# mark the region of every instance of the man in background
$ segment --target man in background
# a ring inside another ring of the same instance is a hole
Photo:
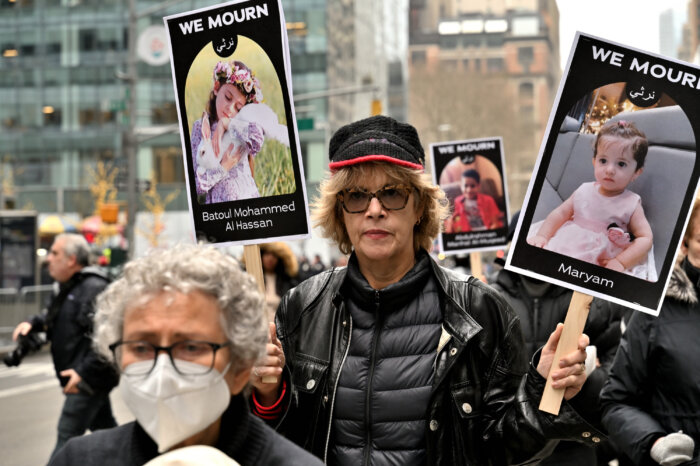
[[[31,332],[45,331],[51,344],[51,351],[56,373],[66,396],[58,424],[57,442],[52,457],[71,437],[80,436],[88,429],[92,431],[116,426],[108,394],[118,382],[118,375],[113,367],[98,357],[92,348],[94,305],[96,296],[106,288],[109,279],[97,269],[89,266],[89,245],[83,236],[76,234],[61,234],[56,237],[50,249],[47,260],[49,273],[58,285],[45,314],[34,316],[16,327],[13,333],[14,340]]]

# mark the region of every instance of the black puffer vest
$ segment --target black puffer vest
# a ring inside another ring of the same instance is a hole
[[[329,464],[344,465],[379,464],[423,465],[426,461],[425,421],[433,379],[433,366],[440,336],[442,319],[437,285],[431,273],[428,255],[421,255],[415,266],[400,281],[381,290],[374,290],[360,273],[356,260],[351,260],[342,290],[352,321],[352,330],[348,355],[340,374],[334,414]]]
[[[528,366],[518,319],[508,304],[491,288],[475,279],[442,268],[428,257],[432,276],[437,285],[444,332],[438,345],[428,409],[423,424],[426,441],[426,464],[438,466],[502,466],[540,459],[551,452],[551,439],[579,440],[591,445],[601,440],[602,434],[580,416],[570,402],[564,402],[558,417],[537,409],[545,383],[532,364]],[[331,439],[339,376],[349,370],[345,362],[352,338],[351,315],[341,290],[347,276],[347,268],[342,267],[315,275],[287,293],[282,299],[276,315],[277,335],[283,346],[286,362],[283,375],[289,389],[283,403],[285,412],[275,426],[282,434],[326,461],[333,446]],[[418,256],[428,256],[426,251],[419,251]]]

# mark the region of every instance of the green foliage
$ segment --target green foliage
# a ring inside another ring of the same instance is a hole
[[[288,148],[275,140],[267,139],[254,161],[254,178],[260,194],[262,197],[293,193],[296,189],[291,154]]]

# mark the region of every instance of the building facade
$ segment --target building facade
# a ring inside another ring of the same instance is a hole
[[[687,17],[686,22],[683,27],[683,31],[681,43],[679,48],[678,57],[683,60],[697,64],[700,64],[700,0],[689,0],[687,7]]]
[[[347,89],[349,93],[329,98],[329,120],[332,131],[351,121],[371,116],[375,104],[374,110],[401,120],[406,120],[406,91],[408,32],[408,0],[387,0],[379,2],[372,0],[362,0],[340,1],[328,1],[328,34],[329,40],[328,81],[330,89]]]
[[[127,173],[124,139],[129,120],[127,105],[130,88],[124,77],[127,69],[128,51],[128,3],[115,0],[85,0],[80,2],[55,0],[2,0],[0,10],[0,94],[3,104],[0,108],[0,160],[5,188],[4,198],[19,207],[28,207],[43,212],[77,212],[87,216],[93,208],[89,193],[90,172],[100,162],[119,169],[114,183],[124,191]],[[177,121],[169,63],[154,67],[139,61],[137,66],[135,126],[149,128],[154,137],[139,145],[136,170],[138,180],[154,179],[165,192],[182,187],[184,182],[179,135],[170,130]],[[138,27],[142,29],[152,24],[162,24],[162,16],[179,11],[171,8],[140,18]],[[171,208],[187,208],[183,193],[172,203]],[[178,6],[183,9],[201,7],[204,2],[188,1]],[[138,7],[147,7],[155,2],[139,2]]]
[[[409,60],[411,83],[409,100],[410,119],[421,122],[421,132],[432,142],[470,138],[502,136],[504,140],[511,210],[518,210],[522,204],[560,79],[558,13],[555,1],[522,0],[514,1],[412,0],[410,13]],[[432,103],[441,109],[430,118],[422,118],[426,108],[424,94],[432,91],[420,86],[418,81],[428,77],[435,82],[452,82],[450,93],[436,93]]]
[[[122,213],[127,202],[129,111],[131,92],[135,93],[136,107],[132,117],[138,140],[134,176],[142,188],[154,181],[162,198],[177,193],[165,207],[166,232],[182,231],[182,215],[187,209],[185,178],[170,63],[154,66],[138,60],[133,87],[129,79],[129,17],[136,15],[138,33],[153,25],[163,25],[162,17],[215,4],[212,0],[161,1],[145,0],[0,0],[0,125],[0,208],[26,208],[38,211],[40,218],[50,213],[71,214],[78,218],[91,215],[96,207],[90,189],[99,166],[117,171],[114,181]],[[380,103],[383,113],[406,119],[407,30],[408,0],[377,2],[369,0],[282,0],[289,40],[292,83],[302,156],[309,197],[313,196],[327,168],[327,144],[333,130],[350,121],[370,115],[374,103]],[[168,225],[168,214],[180,214],[175,225]],[[147,207],[138,200],[140,213]],[[349,87],[351,92],[336,93]]]
[[[28,206],[43,212],[90,212],[88,190],[90,170],[100,161],[118,168],[117,187],[124,188],[126,178],[125,135],[129,118],[127,107],[130,89],[124,77],[127,70],[129,1],[125,0],[0,0],[0,99],[0,160],[4,183],[4,198],[18,206]],[[370,115],[373,100],[379,100],[385,113],[404,119],[406,106],[405,91],[407,32],[407,0],[380,2],[371,1],[283,0],[291,57],[292,79],[306,178],[313,186],[322,178],[326,162],[326,147],[331,131],[344,123]],[[162,191],[181,189],[181,193],[167,209],[186,210],[183,163],[179,135],[172,130],[177,118],[169,63],[154,67],[140,61],[137,66],[135,128],[149,130],[138,147],[137,180],[155,179]],[[138,20],[138,31],[152,25],[162,25],[162,16],[212,5],[210,0],[185,0],[154,12]],[[136,13],[166,2],[137,0]],[[354,86],[356,91],[342,95],[316,94]],[[374,93],[363,90],[376,86]]]

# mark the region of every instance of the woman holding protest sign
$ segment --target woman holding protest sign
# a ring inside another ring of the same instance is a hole
[[[518,320],[503,299],[480,281],[445,270],[427,254],[447,214],[445,195],[424,172],[424,151],[414,127],[379,115],[343,126],[330,141],[331,176],[323,182],[314,207],[315,221],[343,253],[351,253],[348,266],[327,271],[310,278],[284,296],[276,315],[277,335],[268,345],[268,358],[254,369],[254,412],[273,423],[286,436],[331,464],[424,464],[457,465],[510,464],[544,456],[551,439],[572,438],[594,443],[600,436],[566,401],[556,419],[537,408],[563,326],[559,326],[535,359],[535,364],[528,367]],[[565,356],[553,374],[555,387],[564,389],[567,401],[578,393],[586,378],[583,365],[588,338],[582,335],[576,350]],[[276,384],[261,383],[263,376],[278,376]]]

